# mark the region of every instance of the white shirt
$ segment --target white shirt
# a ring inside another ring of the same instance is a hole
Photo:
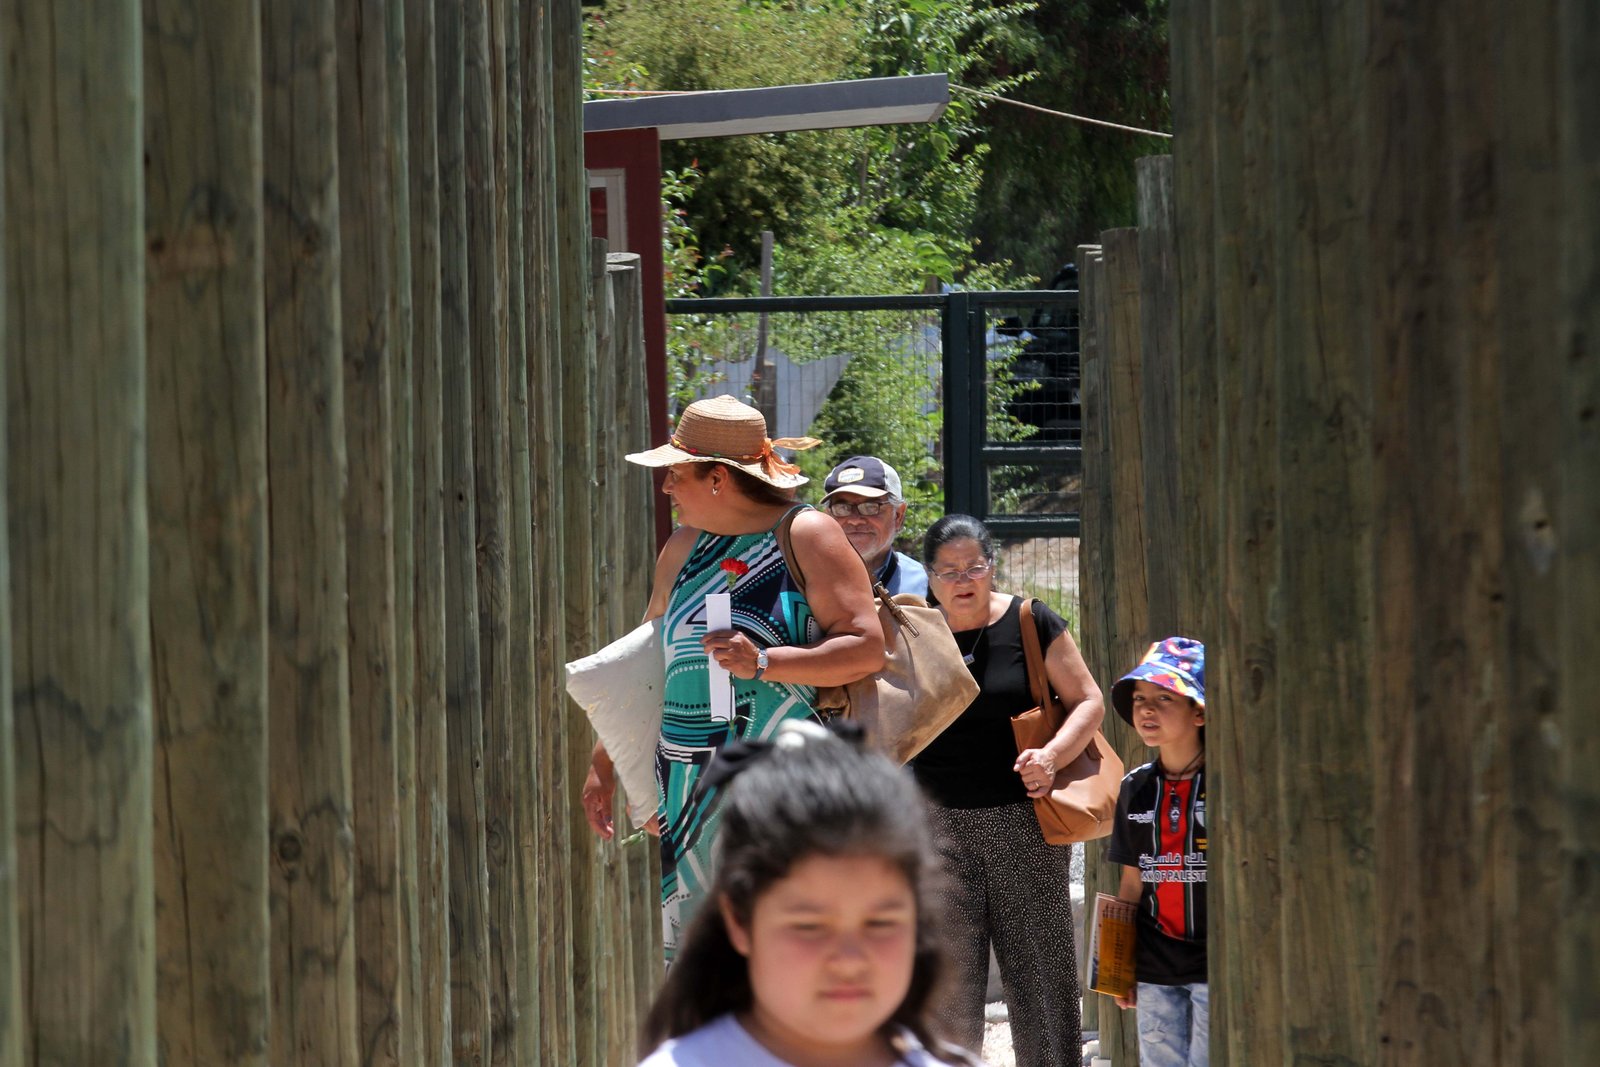
[[[775,1056],[751,1036],[731,1013],[721,1017],[683,1036],[666,1041],[641,1063],[638,1067],[793,1067]],[[906,1041],[913,1047],[898,1062],[906,1067],[955,1067],[926,1053],[908,1034]]]

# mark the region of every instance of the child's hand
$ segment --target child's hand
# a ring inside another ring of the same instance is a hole
[[[1019,774],[1029,797],[1035,798],[1047,795],[1052,789],[1056,770],[1054,758],[1045,748],[1030,748],[1021,752],[1014,764],[1014,770]]]
[[[1116,996],[1114,999],[1119,1008],[1126,1010],[1136,1008],[1137,992],[1137,985],[1130,986],[1128,993],[1123,996]]]

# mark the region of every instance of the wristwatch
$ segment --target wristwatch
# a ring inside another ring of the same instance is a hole
[[[756,655],[756,670],[753,676],[753,680],[759,680],[769,666],[769,658],[766,649],[758,649]]]

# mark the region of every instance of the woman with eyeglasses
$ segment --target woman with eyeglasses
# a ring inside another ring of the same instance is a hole
[[[1075,758],[1091,740],[1103,717],[1103,699],[1062,617],[1036,600],[1032,609],[1050,681],[1068,711],[1064,725],[1047,746],[1018,753],[1009,719],[1034,707],[1022,643],[1022,597],[994,590],[994,540],[984,523],[967,515],[947,515],[927,529],[923,550],[932,592],[981,691],[967,710],[911,762],[912,769],[929,798],[936,837],[946,870],[947,949],[952,971],[945,1010],[949,1038],[964,1047],[981,1048],[990,945],[999,963],[1017,1067],[1076,1067],[1081,1061],[1080,998],[1070,901],[1070,846],[1049,846],[1041,834],[1031,799],[1049,791],[1057,768]]]

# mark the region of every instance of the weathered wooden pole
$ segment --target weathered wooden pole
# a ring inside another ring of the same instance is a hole
[[[519,1062],[539,1064],[542,1016],[538,964],[541,935],[537,866],[537,791],[540,784],[535,735],[541,671],[550,672],[556,666],[539,662],[536,643],[533,459],[530,449],[529,344],[527,313],[527,223],[523,188],[530,150],[523,137],[524,69],[528,61],[524,19],[535,17],[531,7],[515,0],[495,0],[496,43],[505,71],[501,97],[504,119],[497,145],[497,187],[501,196],[508,332],[506,372],[510,500],[508,563],[510,582],[509,642],[514,831],[507,844],[514,897],[513,928],[507,935],[515,938],[515,980]]]
[[[1111,604],[1107,648],[1109,667],[1101,682],[1105,688],[1136,663],[1152,639],[1143,481],[1145,472],[1142,411],[1143,373],[1140,238],[1136,229],[1119,229],[1102,232],[1102,276],[1096,299],[1101,315],[1099,342],[1106,386],[1104,418],[1111,484],[1109,506],[1112,518],[1111,583],[1115,590]],[[1100,1011],[1102,1049],[1120,1064],[1122,1055],[1132,1055],[1138,1043],[1132,1013]],[[1114,711],[1105,719],[1104,732],[1129,768],[1147,762],[1150,753]],[[1094,885],[1085,889],[1115,893],[1121,872],[1108,864],[1100,864]]]
[[[389,249],[392,267],[389,328],[391,420],[391,454],[390,465],[393,541],[395,753],[399,835],[400,970],[398,988],[399,1012],[398,1046],[401,1063],[422,1063],[420,991],[422,987],[420,871],[418,848],[415,587],[416,574],[415,521],[416,450],[414,398],[413,326],[408,69],[405,4],[385,4],[385,70],[388,126]]]
[[[353,845],[344,512],[346,471],[341,354],[337,173],[335,24],[332,0],[297,0],[264,6],[262,23],[265,295],[268,406],[269,550],[269,743],[272,957],[271,1055],[313,1065],[353,1063],[358,1043],[353,915]]]
[[[9,542],[5,492],[0,492],[0,1063],[22,1063],[25,1021],[22,1005],[23,978],[21,946],[18,924],[18,904],[16,830],[16,781],[14,751],[14,721],[12,697]],[[7,434],[0,429],[0,485],[7,485]],[[0,281],[0,337],[4,336],[6,285]],[[0,418],[4,418],[6,375],[0,372]],[[0,196],[0,235],[4,232],[5,207]]]
[[[499,39],[491,33],[489,0],[467,0],[465,6],[465,157],[473,411],[471,420],[476,508],[477,614],[484,732],[483,751],[487,971],[490,1044],[484,1061],[503,1065],[514,1061],[516,1036],[515,840],[511,659],[509,640],[510,578],[507,562],[509,511],[509,455],[507,447],[506,374],[507,319],[504,288],[503,209],[498,180],[504,176],[497,160],[500,131],[496,121]]]
[[[1177,615],[1189,636],[1214,643],[1217,611],[1214,592],[1219,473],[1216,460],[1217,360],[1215,333],[1214,220],[1215,159],[1212,124],[1213,65],[1210,0],[1193,0],[1170,10],[1173,80],[1189,88],[1186,94],[1174,97],[1173,185],[1173,223],[1178,279],[1178,365],[1176,422],[1180,534],[1186,567],[1178,576]]]
[[[1214,75],[1216,346],[1219,387],[1217,401],[1217,468],[1223,472],[1218,499],[1217,614],[1207,688],[1228,696],[1206,741],[1217,815],[1208,875],[1221,884],[1226,907],[1213,913],[1211,935],[1218,946],[1257,944],[1275,947],[1259,952],[1220,950],[1213,958],[1210,977],[1217,982],[1227,1026],[1216,1031],[1212,1047],[1229,1062],[1280,1062],[1284,1056],[1280,911],[1283,837],[1278,804],[1278,749],[1275,743],[1253,743],[1245,724],[1277,724],[1277,644],[1271,606],[1278,554],[1276,431],[1277,368],[1273,360],[1274,293],[1270,285],[1275,248],[1266,220],[1272,203],[1269,143],[1265,139],[1271,96],[1262,76],[1271,44],[1269,6],[1264,0],[1247,0],[1241,5],[1213,5]],[[1248,1011],[1234,1003],[1233,997],[1248,998]]]
[[[1600,75],[1591,59],[1600,43],[1600,12],[1576,0],[1563,0],[1558,14],[1564,47],[1559,102],[1562,107],[1563,198],[1570,211],[1563,261],[1565,297],[1557,343],[1575,356],[1567,369],[1569,388],[1562,404],[1561,486],[1574,519],[1561,563],[1571,582],[1563,587],[1562,606],[1568,621],[1561,636],[1562,660],[1566,671],[1559,714],[1564,736],[1570,739],[1562,780],[1568,816],[1564,828],[1570,847],[1561,914],[1585,916],[1591,920],[1563,939],[1561,959],[1562,1027],[1568,1049],[1593,1048],[1600,1039],[1600,1022],[1589,1008],[1600,994],[1600,968],[1595,967],[1600,937],[1592,918],[1600,912],[1594,880],[1574,877],[1600,867],[1600,792],[1591,768],[1600,749],[1600,728],[1592,712],[1592,694],[1600,690],[1600,669],[1586,649],[1587,637],[1600,628],[1594,591],[1600,584],[1600,491],[1593,474],[1600,469],[1600,440],[1595,413],[1600,402],[1600,354],[1582,339],[1600,336],[1600,157]]]
[[[8,48],[4,80],[6,348],[11,595],[17,771],[15,812],[21,915],[26,1061],[155,1063],[155,990],[151,799],[151,719],[146,458],[141,68],[139,5],[110,1],[69,7],[43,2],[8,3],[0,27]]]
[[[405,7],[410,225],[413,415],[413,613],[416,779],[415,806],[418,884],[417,931],[419,984],[415,992],[419,1064],[438,1067],[451,1062],[451,1040],[449,932],[449,858],[446,693],[444,515],[447,510],[444,487],[441,268],[435,3],[431,0],[408,0]]]
[[[536,656],[541,667],[535,712],[533,745],[537,758],[537,857],[530,872],[539,900],[540,1055],[542,1064],[574,1063],[573,1004],[569,962],[572,950],[571,883],[573,833],[589,834],[588,828],[572,820],[581,781],[569,773],[570,734],[588,732],[580,722],[568,729],[569,705],[560,668],[568,659],[564,586],[575,579],[565,570],[564,469],[567,451],[562,429],[562,379],[567,360],[560,333],[561,288],[578,280],[558,270],[556,173],[557,135],[553,73],[554,32],[550,2],[544,0],[530,5],[525,23],[524,140],[529,155],[525,169],[525,233],[524,278],[529,359],[530,437],[536,587],[534,591]]]
[[[437,97],[433,0],[408,0],[405,10],[409,224],[413,439],[412,462],[413,618],[416,779],[418,984],[413,995],[417,1013],[418,1062],[427,1066],[450,1063],[448,908],[449,878],[445,661],[443,423]]]
[[[16,827],[17,822],[12,673],[8,513],[8,435],[0,422],[0,512],[0,1063],[22,1063],[25,1021],[22,1008],[23,968],[18,918]],[[4,277],[0,273],[0,340],[6,336],[5,304],[9,293]],[[0,420],[6,419],[6,373],[0,372]],[[0,248],[4,242],[6,206],[4,195],[0,195]],[[4,114],[5,88],[0,82],[0,116]],[[0,148],[3,148],[6,122],[0,118]],[[9,33],[9,27],[0,27],[0,33]],[[0,258],[0,271],[6,261]]]
[[[477,584],[476,475],[473,450],[473,309],[470,291],[469,204],[465,130],[468,124],[467,55],[470,48],[464,0],[441,0],[437,8],[438,130],[440,205],[444,448],[447,712],[450,852],[451,1011],[454,1062],[481,1067],[491,1056],[487,879],[484,822],[482,679]]]
[[[1109,383],[1103,326],[1104,262],[1100,245],[1079,245],[1075,253],[1079,279],[1080,332],[1079,336],[1083,481],[1079,562],[1080,642],[1085,661],[1093,677],[1107,690],[1115,677],[1110,646],[1111,620],[1115,611],[1116,588],[1112,578],[1114,563],[1114,520],[1111,507],[1112,484],[1107,417]],[[1085,908],[1092,908],[1096,892],[1114,892],[1104,856],[1106,844],[1089,842],[1086,846]],[[1118,1008],[1085,988],[1082,1021],[1084,1030],[1099,1030],[1116,1020]]]
[[[1179,613],[1182,578],[1191,568],[1181,552],[1186,516],[1181,513],[1180,455],[1177,440],[1178,387],[1182,360],[1178,345],[1178,295],[1173,208],[1173,173],[1171,156],[1161,155],[1142,158],[1136,162],[1138,211],[1140,386],[1138,395],[1143,497],[1142,513],[1147,546],[1161,546],[1147,552],[1148,640],[1186,631],[1193,621]]]
[[[1565,742],[1558,760],[1563,839],[1563,891],[1556,913],[1576,918],[1562,933],[1558,954],[1559,1023],[1565,1050],[1600,1048],[1600,1020],[1592,1008],[1600,999],[1600,885],[1591,875],[1600,865],[1600,788],[1593,770],[1600,755],[1600,722],[1594,714],[1594,694],[1600,691],[1600,662],[1591,652],[1600,624],[1600,488],[1594,475],[1600,466],[1600,356],[1593,339],[1600,336],[1600,104],[1600,68],[1592,59],[1600,48],[1600,12],[1582,0],[1561,0],[1557,10],[1559,80],[1555,93],[1560,122],[1563,255],[1561,261],[1563,299],[1559,313],[1556,351],[1567,355],[1559,424],[1559,488],[1568,525],[1559,556],[1562,579],[1558,602],[1564,619],[1560,636],[1561,688],[1555,715]]]
[[[581,78],[582,56],[581,8],[577,0],[551,0],[552,104],[556,148],[555,169],[558,269],[562,275],[558,321],[558,350],[562,355],[561,418],[564,548],[563,584],[568,659],[586,655],[599,647],[594,597],[599,586],[598,560],[590,534],[596,508],[594,426],[594,340],[588,317],[588,294],[590,231],[587,190],[583,167]],[[599,951],[595,881],[598,854],[597,841],[574,798],[565,796],[571,836],[570,897],[572,944],[571,977],[575,1028],[574,1063],[598,1063],[595,970]],[[569,793],[581,784],[588,768],[593,741],[590,730],[574,729],[567,738]],[[569,702],[567,715],[582,721]]]
[[[622,268],[615,285],[617,372],[621,388],[618,405],[617,448],[619,456],[651,448],[644,343],[642,273],[638,254],[613,252],[607,257],[614,269]],[[634,999],[631,1020],[635,1025],[647,1010],[661,977],[659,885],[659,870],[651,865],[652,856],[659,864],[659,849],[654,838],[646,836],[625,846],[627,868],[624,876],[630,926],[625,932],[631,959],[628,964]],[[649,470],[623,462],[615,476],[614,493],[620,505],[619,585],[620,629],[629,629],[637,620],[633,605],[647,602],[654,563],[653,482]],[[637,1027],[631,1024],[625,1033],[631,1049]]]
[[[269,973],[267,773],[267,461],[262,226],[261,12],[255,3],[195,8],[163,1],[145,5],[143,35],[145,109],[149,483],[151,640],[157,742],[154,840],[158,1043],[162,1063],[181,1066],[267,1063]]]
[[[395,670],[392,337],[394,315],[393,226],[390,187],[394,147],[389,116],[387,15],[377,0],[337,0],[340,261],[345,435],[350,475],[346,500],[348,597],[352,774],[356,852],[355,898],[358,1043],[366,1064],[401,1064],[399,1041],[402,952],[399,791]]]
[[[1278,801],[1283,865],[1301,889],[1281,898],[1283,1027],[1291,1038],[1290,1055],[1302,1061],[1362,1060],[1375,1039],[1377,951],[1368,935],[1384,891],[1376,883],[1373,821],[1378,809],[1371,787],[1373,708],[1399,709],[1405,702],[1367,697],[1373,647],[1368,625],[1378,601],[1373,584],[1373,440],[1367,400],[1374,370],[1361,322],[1372,310],[1364,301],[1366,218],[1348,206],[1366,199],[1361,124],[1350,120],[1362,107],[1367,40],[1364,11],[1352,5],[1279,3],[1273,15],[1273,77],[1267,86],[1277,144],[1270,181],[1276,323],[1261,349],[1277,360],[1276,440],[1264,442],[1277,459],[1277,502],[1284,529],[1305,533],[1281,544],[1275,587],[1278,673],[1293,689],[1280,691],[1275,722],[1263,721],[1279,746]],[[1228,729],[1245,731],[1247,720],[1233,719]],[[1330,805],[1341,812],[1338,820],[1326,818]]]

